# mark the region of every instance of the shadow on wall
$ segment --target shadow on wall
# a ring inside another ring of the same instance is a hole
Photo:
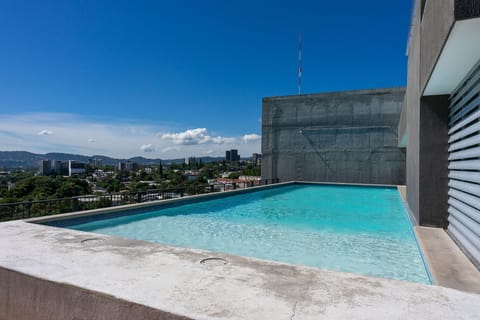
[[[265,178],[278,178],[282,181],[296,180],[301,181],[313,181],[385,184],[405,184],[405,149],[399,148],[397,130],[404,93],[404,88],[393,88],[339,93],[270,98],[263,100],[262,151],[263,155],[262,174]]]

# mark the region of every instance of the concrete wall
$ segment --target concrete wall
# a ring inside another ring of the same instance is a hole
[[[433,1],[416,1],[416,13],[412,22],[411,38],[409,42],[408,61],[408,76],[405,99],[406,103],[402,111],[402,116],[406,117],[406,125],[402,123],[399,127],[399,145],[406,139],[407,143],[406,169],[407,200],[410,211],[418,224],[432,226],[446,227],[448,212],[447,195],[448,185],[448,134],[448,96],[438,96],[422,97],[425,89],[456,20],[475,17],[480,15],[480,2],[476,0],[437,0]]]
[[[419,225],[445,227],[448,214],[447,194],[448,186],[448,134],[448,96],[438,96],[422,97],[425,89],[456,20],[470,18],[480,15],[480,2],[476,0],[436,0],[434,1],[416,1],[416,13],[412,22],[411,38],[409,42],[408,61],[408,74],[405,98],[406,103],[402,111],[402,116],[406,117],[406,124],[399,125],[399,144],[406,139],[407,143],[406,167],[407,201],[411,214]]]
[[[455,21],[454,16],[454,10],[455,0],[435,0],[433,1],[427,1],[424,8],[423,17],[418,13],[417,17],[420,21],[416,22],[420,25],[420,33],[416,33],[416,36],[420,38],[420,60],[421,62],[418,69],[413,71],[420,74],[420,91],[423,92],[436,64],[441,52]]]
[[[334,182],[385,184],[405,184],[405,150],[397,147],[397,130],[404,93],[404,88],[369,90],[264,98],[262,114],[262,179],[278,178],[282,181],[292,180]]]
[[[398,139],[398,146],[401,147],[405,148],[407,143],[407,129],[406,131],[407,125],[406,98],[406,94],[401,108],[401,112],[398,127],[398,134],[399,132]]]
[[[420,40],[421,24],[420,26],[421,17],[419,13],[421,10],[421,2],[417,1],[415,20],[412,23],[411,38],[409,42],[408,61],[407,87],[405,95],[405,104],[402,113],[406,113],[406,133],[400,133],[399,136],[406,135],[407,139],[406,159],[406,172],[407,200],[410,211],[416,223],[419,224],[419,181],[420,169],[419,160],[420,146],[419,142],[420,132],[420,74],[418,71],[420,68]]]
[[[127,301],[108,295],[65,284],[37,278],[0,267],[0,320],[7,320],[88,320],[119,320],[140,319],[163,320],[185,320],[190,318],[175,315],[156,309]]]
[[[449,95],[443,95],[441,96],[434,96],[422,97],[420,107],[420,123],[419,174],[419,210],[420,214],[418,223],[427,226],[447,227],[448,205],[447,201],[448,197],[448,125]]]
[[[447,150],[448,112],[448,97],[441,96],[422,99],[423,92],[439,57],[442,49],[454,22],[454,0],[439,0],[437,1],[427,1],[421,15],[421,3],[417,2],[417,13],[412,25],[410,44],[408,55],[408,72],[405,109],[407,120],[406,130],[407,142],[407,157],[406,172],[407,200],[410,211],[417,224],[429,226],[445,227],[447,214],[448,154]]]

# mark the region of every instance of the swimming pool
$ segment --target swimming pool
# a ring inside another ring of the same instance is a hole
[[[396,188],[330,185],[294,184],[201,201],[185,201],[178,204],[74,219],[49,222],[50,225],[177,246],[202,249],[346,272],[425,283],[431,283],[404,206]]]

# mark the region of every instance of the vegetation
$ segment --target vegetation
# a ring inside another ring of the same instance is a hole
[[[5,185],[2,180],[2,187],[0,191],[0,195],[3,203],[14,202],[53,199],[63,198],[89,194],[92,192],[88,182],[77,177],[67,177],[59,176],[55,177],[51,176],[29,176],[23,177],[23,174],[11,178],[15,186],[8,191],[8,181],[7,184],[7,189],[4,188]]]
[[[220,177],[224,172],[229,172],[229,178],[238,179],[241,175],[254,176],[260,176],[260,167],[242,162],[234,162],[230,163],[223,161],[218,162],[185,164],[172,164],[168,166],[149,166],[130,171],[114,171],[109,167],[103,167],[101,173],[89,165],[87,165],[85,174],[71,177],[58,176],[36,176],[34,171],[20,171],[14,172],[7,176],[0,176],[0,203],[4,203],[65,198],[93,194],[92,186],[97,188],[95,194],[111,193],[123,191],[137,192],[152,189],[184,189],[187,194],[196,194],[208,192],[208,180]],[[103,203],[99,206],[105,206],[109,203]]]
[[[260,166],[256,166],[252,164],[247,164],[247,165],[242,171],[242,175],[249,176],[260,176],[261,174],[261,170]]]

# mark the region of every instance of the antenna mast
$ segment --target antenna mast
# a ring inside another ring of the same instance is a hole
[[[300,31],[299,36],[299,47],[298,66],[298,95],[302,94],[301,93],[301,86],[302,68],[302,34]]]

